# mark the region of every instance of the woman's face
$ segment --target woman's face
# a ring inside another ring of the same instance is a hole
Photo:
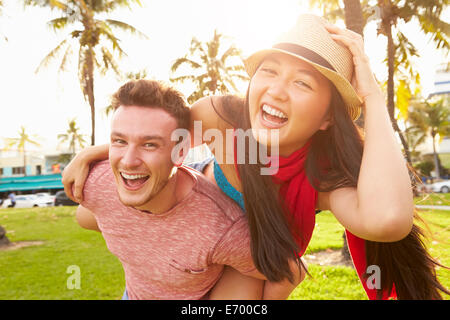
[[[331,97],[331,82],[311,65],[299,59],[283,53],[276,53],[267,56],[251,79],[249,90],[249,102],[250,120],[254,136],[257,141],[269,147],[275,143],[270,139],[272,130],[279,130],[279,155],[287,156],[302,147],[317,130],[325,130],[330,124],[329,108]],[[267,136],[259,133],[261,129],[267,131]]]

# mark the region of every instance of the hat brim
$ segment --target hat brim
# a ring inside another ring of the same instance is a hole
[[[352,120],[356,121],[359,117],[361,113],[361,108],[363,103],[351,84],[347,79],[336,72],[311,61],[301,56],[282,49],[272,48],[256,52],[244,60],[245,69],[250,77],[252,77],[263,60],[268,55],[274,53],[284,53],[302,60],[310,64],[323,75],[332,82],[340,94],[346,106],[348,112]]]

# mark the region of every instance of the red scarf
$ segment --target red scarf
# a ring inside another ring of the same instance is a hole
[[[279,160],[278,171],[273,177],[273,182],[280,185],[280,196],[284,199],[287,206],[293,217],[293,225],[300,231],[301,237],[293,234],[300,248],[300,256],[303,255],[310,241],[315,225],[315,212],[318,193],[310,183],[306,176],[304,165],[311,142],[310,139],[304,146],[287,157],[278,157]],[[346,230],[347,241],[351,257],[357,273],[368,296],[372,300],[376,299],[376,289],[368,289],[367,280],[364,278],[367,268],[365,246],[365,241]],[[391,293],[383,292],[383,299],[396,298],[395,287]]]
[[[294,236],[300,249],[299,255],[302,256],[305,252],[311,238],[315,223],[315,211],[318,193],[309,182],[305,174],[304,165],[311,141],[308,141],[302,148],[294,152],[288,157],[278,157],[278,171],[271,177],[275,184],[280,184],[280,196],[285,202],[289,211],[292,215],[292,225],[300,230],[300,236],[293,231]]]

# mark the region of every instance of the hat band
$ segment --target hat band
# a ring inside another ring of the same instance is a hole
[[[336,72],[336,70],[331,66],[329,62],[319,55],[313,51],[302,46],[290,43],[279,43],[275,45],[274,44],[273,48],[283,50],[305,58],[312,62],[320,65],[331,70]]]

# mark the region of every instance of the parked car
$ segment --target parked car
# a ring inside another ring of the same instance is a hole
[[[443,180],[445,181],[434,182],[436,183],[428,184],[426,187],[428,192],[434,192],[449,193],[450,191],[450,180]]]
[[[55,195],[51,195],[51,194],[46,192],[42,192],[40,193],[36,193],[35,196],[41,199],[45,199],[47,203],[48,202],[51,202],[53,206],[55,198]]]
[[[43,207],[53,206],[53,201],[49,201],[49,199],[38,197],[35,195],[19,195],[15,197],[16,201],[15,209],[16,208],[22,208]],[[3,208],[7,208],[11,203],[11,199],[5,199],[2,205]]]
[[[60,191],[56,193],[54,203],[55,206],[76,206],[79,204],[75,202],[68,198],[64,191]]]

